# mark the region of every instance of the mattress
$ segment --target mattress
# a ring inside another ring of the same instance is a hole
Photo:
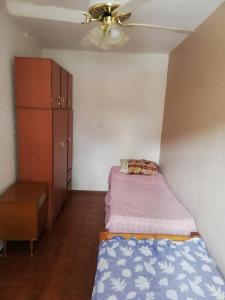
[[[134,175],[123,174],[119,172],[119,167],[112,167],[109,177],[109,185],[110,187],[105,199],[106,209],[106,216],[105,225],[107,230],[114,233],[146,233],[165,234],[188,235],[192,232],[197,231],[194,219],[176,198],[167,185],[162,175],[160,174],[154,176]]]
[[[100,244],[96,276],[93,291],[92,300],[123,300],[127,299],[164,300],[169,299],[173,300],[184,299],[195,299],[220,300],[225,299],[225,284],[224,279],[209,254],[204,243],[201,239],[197,238],[185,242],[179,243],[168,240],[156,240],[152,239],[144,240],[137,240],[134,238],[127,240],[117,237],[110,240],[104,241]]]

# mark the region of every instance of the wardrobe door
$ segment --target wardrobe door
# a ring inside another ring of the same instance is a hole
[[[16,93],[16,107],[39,108],[51,108],[52,103],[51,90],[51,59],[33,58],[24,58],[16,57],[15,60],[15,71]]]
[[[68,103],[68,94],[67,77],[67,71],[62,68],[61,69],[61,85],[60,83],[61,89],[61,108],[67,109]]]
[[[53,210],[54,218],[57,216],[61,209],[66,197],[67,181],[67,137],[68,115],[68,110],[53,110]]]
[[[68,79],[67,77],[68,87],[68,109],[72,109],[72,105],[73,93],[73,77],[69,72],[68,74]]]
[[[27,109],[17,108],[16,112],[17,114],[17,145],[18,153],[17,157],[18,159],[18,180],[23,181],[43,182],[48,183],[49,190],[48,199],[48,227],[50,228],[52,221],[52,149],[52,111],[47,109],[43,110],[39,109]]]
[[[67,165],[68,173],[68,180],[67,178],[68,184],[72,179],[72,167],[73,149],[73,112],[72,110],[68,110],[68,161]]]
[[[60,87],[61,68],[56,62],[52,61],[52,92],[52,108],[60,108],[61,104],[61,100]]]

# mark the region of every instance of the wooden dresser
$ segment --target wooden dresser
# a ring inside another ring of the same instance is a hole
[[[15,61],[16,104],[17,130],[18,152],[18,177],[20,181],[44,182],[48,183],[48,227],[50,228],[54,220],[60,211],[71,187],[72,167],[73,119],[72,101],[73,79],[72,75],[54,61],[50,59],[38,58],[23,58],[17,57]]]
[[[0,240],[6,241],[18,241],[29,240],[31,249],[31,255],[33,255],[33,241],[36,241],[38,238],[45,225],[47,217],[47,191],[48,189],[46,184],[36,183],[23,182],[19,182],[12,185],[0,198]]]

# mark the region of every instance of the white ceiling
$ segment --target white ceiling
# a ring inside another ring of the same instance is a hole
[[[218,6],[224,2],[224,0],[153,0],[132,14],[131,21],[156,25],[173,26],[188,29],[196,29]],[[56,21],[50,21],[17,17],[12,17],[17,24],[23,27],[23,29],[40,42],[44,48],[88,50],[78,45],[83,36],[91,29],[93,25],[72,24]],[[176,47],[179,43],[185,39],[187,35],[175,33],[171,33],[140,28],[125,29],[127,34],[132,38],[123,47],[114,51],[127,52],[141,52],[164,53],[168,53]],[[61,6],[68,8],[72,8],[84,11],[88,10],[89,4],[88,0],[26,0],[26,2],[40,3],[41,2],[47,4]],[[99,50],[93,46],[89,50]]]

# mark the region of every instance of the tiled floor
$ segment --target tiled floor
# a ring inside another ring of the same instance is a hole
[[[35,249],[35,257],[29,258],[29,248],[27,242],[21,243],[13,243],[9,244],[7,258],[0,257],[0,300],[56,300],[90,300],[93,285],[96,263],[99,231],[104,228],[104,193],[90,193],[75,193],[66,203],[63,210],[56,220],[52,230],[45,233],[36,244]]]

